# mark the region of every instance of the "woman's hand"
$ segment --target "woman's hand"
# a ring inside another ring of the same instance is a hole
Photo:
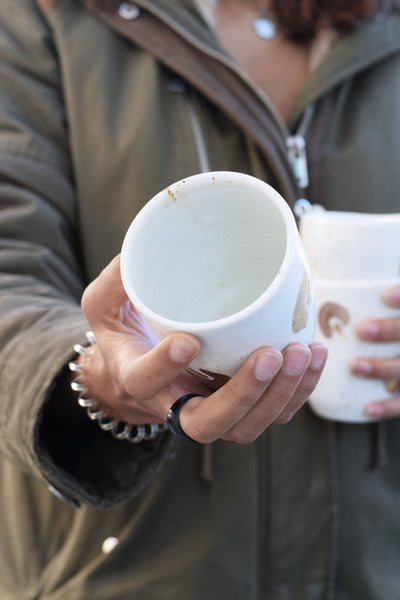
[[[370,416],[383,419],[396,417],[400,417],[400,353],[397,357],[383,359],[363,357],[357,357],[352,361],[350,366],[353,374],[364,377],[384,380],[389,390],[393,389],[394,395],[389,400],[380,400],[370,403],[366,408],[366,413]],[[400,317],[396,318],[374,319],[365,320],[359,324],[356,330],[361,339],[371,342],[400,342]],[[383,297],[384,302],[389,306],[400,309],[400,285],[385,290]]]
[[[180,422],[186,434],[201,443],[208,443],[220,438],[241,443],[253,442],[271,423],[286,423],[308,398],[318,381],[327,358],[327,349],[319,342],[307,346],[297,343],[291,344],[281,352],[271,347],[263,347],[252,353],[240,369],[223,387],[214,392],[185,371],[200,349],[200,341],[195,337],[185,333],[173,333],[159,343],[153,331],[138,313],[126,296],[120,277],[120,262],[117,256],[85,291],[82,301],[82,309],[98,341],[92,352],[84,355],[83,378],[92,396],[111,417],[131,424],[160,423],[165,422],[169,408],[180,397],[189,393],[200,394],[187,402],[181,411]]]

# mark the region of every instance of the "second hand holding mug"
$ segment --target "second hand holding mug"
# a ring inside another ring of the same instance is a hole
[[[238,369],[251,352],[262,346],[271,345],[281,350],[291,342],[312,343],[315,331],[315,305],[308,265],[293,214],[285,201],[271,186],[249,175],[230,172],[211,172],[192,176],[171,185],[159,193],[146,204],[133,221],[124,240],[121,256],[121,271],[123,284],[132,303],[152,327],[160,339],[172,332],[181,331],[193,334],[200,339],[203,348],[188,369],[215,389],[224,384]]]
[[[355,423],[374,421],[364,410],[369,402],[391,398],[390,382],[354,376],[351,372],[349,362],[357,356],[384,358],[394,357],[400,353],[400,342],[374,343],[361,340],[355,332],[355,326],[364,319],[391,318],[398,316],[398,311],[385,305],[381,296],[385,289],[400,283],[400,214],[370,214],[325,210],[318,205],[311,206],[300,216],[300,232],[310,264],[315,287],[317,310],[317,335],[329,349],[328,361],[317,387],[308,402],[316,414],[327,419]]]

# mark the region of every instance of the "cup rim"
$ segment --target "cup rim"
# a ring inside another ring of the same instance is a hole
[[[375,213],[351,211],[331,210],[319,205],[311,205],[311,208],[303,213],[300,218],[300,222],[308,220],[319,220],[331,224],[347,225],[351,228],[356,220],[360,226],[364,225],[366,226],[370,225],[375,226],[377,221],[392,223],[397,224],[400,219],[400,212],[386,213]]]
[[[128,228],[122,245],[120,266],[122,282],[129,299],[137,310],[142,314],[145,319],[169,330],[189,330],[194,333],[229,326],[254,313],[267,297],[272,295],[282,285],[296,249],[296,240],[298,232],[294,216],[288,204],[280,193],[275,190],[271,185],[251,175],[232,171],[211,171],[190,176],[173,183],[162,190],[147,202],[137,214]],[[285,227],[287,242],[283,258],[279,269],[273,280],[264,291],[253,301],[245,307],[234,313],[218,319],[207,321],[193,322],[181,321],[165,317],[154,311],[143,302],[132,285],[129,276],[129,269],[128,248],[132,242],[132,238],[137,224],[145,220],[156,207],[163,202],[167,196],[172,197],[181,191],[182,185],[194,182],[201,186],[203,180],[221,183],[225,180],[227,184],[239,182],[244,182],[249,186],[268,194],[269,200],[275,205],[282,217]]]
[[[355,279],[357,278],[328,279],[320,278],[317,276],[313,276],[314,287],[327,288],[334,290],[365,289],[370,288],[379,289],[383,289],[400,284],[400,275],[393,277],[382,277],[382,279],[374,278],[369,279],[365,278]]]

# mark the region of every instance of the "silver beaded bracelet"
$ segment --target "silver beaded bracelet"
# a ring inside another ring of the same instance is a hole
[[[109,431],[113,437],[119,440],[125,440],[134,444],[155,439],[159,433],[166,431],[168,427],[166,423],[160,424],[130,425],[122,421],[117,421],[113,419],[104,411],[98,408],[97,402],[88,397],[88,392],[81,380],[81,374],[83,367],[79,362],[71,361],[68,366],[71,371],[77,373],[77,375],[70,384],[71,389],[79,394],[78,403],[82,408],[86,409],[87,415],[92,421],[96,421],[100,428],[104,431]],[[96,343],[94,332],[88,331],[86,335],[90,346],[85,346],[78,344],[74,345],[74,350],[77,354],[84,355],[90,351],[90,347]]]

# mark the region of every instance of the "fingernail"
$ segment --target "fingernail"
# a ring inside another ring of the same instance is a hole
[[[175,338],[172,342],[168,351],[169,357],[172,361],[177,362],[186,362],[194,356],[196,349],[192,342],[184,338]]]
[[[274,354],[267,352],[262,352],[257,356],[254,368],[255,377],[261,381],[266,381],[274,376],[281,366],[282,362],[281,358]]]
[[[367,375],[371,373],[372,369],[372,367],[369,361],[365,359],[360,358],[351,360],[350,365],[351,370],[354,374],[361,375]]]
[[[366,338],[369,339],[375,339],[379,331],[379,329],[377,323],[373,321],[364,321],[357,326],[357,331],[361,336]]]
[[[384,410],[382,406],[378,404],[370,404],[372,405],[368,405],[365,409],[365,412],[368,416],[378,418],[383,416],[384,414]]]
[[[400,302],[400,286],[395,286],[390,288],[389,288],[384,291],[383,296],[384,301],[390,305],[399,306]]]
[[[312,354],[310,364],[311,369],[319,370],[323,366],[326,361],[327,357],[327,349],[325,345],[321,344],[314,344],[312,348]]]
[[[310,355],[310,351],[307,347],[299,346],[295,346],[290,348],[284,352],[284,357],[283,368],[286,374],[291,375],[298,375],[303,371],[305,366],[309,359]]]

